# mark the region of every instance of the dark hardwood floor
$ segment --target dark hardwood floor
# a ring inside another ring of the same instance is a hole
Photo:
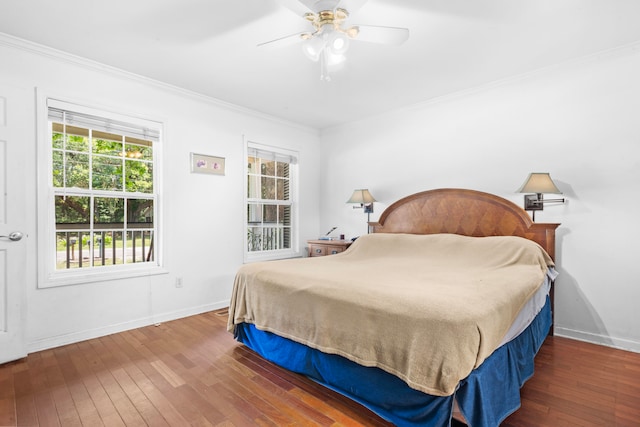
[[[134,330],[32,354],[25,359],[0,366],[0,426],[188,426],[386,426],[390,425],[362,407],[304,377],[283,370],[265,361],[235,341],[225,328],[227,319],[224,312],[212,312],[154,326]],[[522,408],[504,422],[502,426],[640,426],[640,354],[617,350],[557,337],[549,337],[536,358],[536,374],[522,388]]]

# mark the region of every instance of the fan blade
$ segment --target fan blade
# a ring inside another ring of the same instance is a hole
[[[256,47],[280,47],[290,45],[298,42],[302,40],[301,36],[306,33],[296,33],[294,34],[285,36],[265,42],[259,43]]]
[[[307,13],[312,13],[313,11],[308,3],[314,3],[309,1],[295,0],[277,0],[277,2],[297,15],[302,17]]]
[[[358,35],[353,39],[360,41],[375,43],[394,45],[400,45],[408,39],[409,35],[409,31],[407,28],[361,25],[353,25],[359,29]]]
[[[284,7],[290,10],[299,16],[304,16],[308,13],[317,13],[323,10],[334,10],[338,7],[347,9],[350,14],[353,8],[354,11],[360,8],[368,0],[275,0]]]
[[[344,9],[348,11],[350,15],[352,15],[358,11],[368,0],[341,0],[338,5],[337,7]]]

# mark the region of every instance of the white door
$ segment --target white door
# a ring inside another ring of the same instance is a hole
[[[0,364],[26,356],[25,332],[26,322],[26,234],[26,220],[25,169],[27,160],[32,162],[36,159],[25,159],[25,153],[32,153],[33,149],[28,149],[28,144],[35,144],[34,135],[28,124],[30,107],[34,102],[28,91],[0,84]]]

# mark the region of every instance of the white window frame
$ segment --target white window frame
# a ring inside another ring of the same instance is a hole
[[[38,272],[38,289],[98,282],[167,273],[163,266],[162,185],[162,168],[163,122],[109,109],[91,106],[61,97],[48,95],[39,90],[37,96],[37,174]],[[154,142],[153,148],[154,212],[154,232],[153,241],[154,260],[149,262],[100,266],[96,267],[69,269],[56,269],[56,253],[52,248],[56,248],[55,200],[52,173],[53,163],[52,157],[51,130],[48,114],[50,105],[61,109],[126,123],[157,130],[160,136],[158,142]]]
[[[243,219],[244,217],[243,237],[244,259],[245,263],[257,261],[263,261],[297,257],[300,256],[299,251],[298,190],[298,178],[299,174],[298,167],[299,153],[295,151],[274,146],[255,142],[247,139],[244,148]],[[291,248],[262,251],[249,251],[248,244],[247,233],[250,225],[247,216],[247,208],[250,203],[257,203],[261,199],[250,199],[247,194],[249,173],[248,164],[249,150],[252,148],[261,151],[270,152],[278,156],[291,158],[293,160],[289,164],[289,192],[291,211]]]

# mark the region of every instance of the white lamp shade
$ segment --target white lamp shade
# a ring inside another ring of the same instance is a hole
[[[543,193],[562,194],[552,180],[549,173],[530,173],[527,179],[517,192],[522,193]]]
[[[350,199],[345,203],[350,203],[367,204],[372,203],[376,201],[370,193],[368,189],[356,189],[353,193]]]
[[[303,52],[307,57],[313,61],[318,61],[323,50],[325,49],[326,41],[323,37],[312,37],[302,43]]]
[[[339,32],[335,31],[329,36],[329,40],[327,46],[333,54],[340,55],[345,54],[349,47],[349,39],[347,35]]]

